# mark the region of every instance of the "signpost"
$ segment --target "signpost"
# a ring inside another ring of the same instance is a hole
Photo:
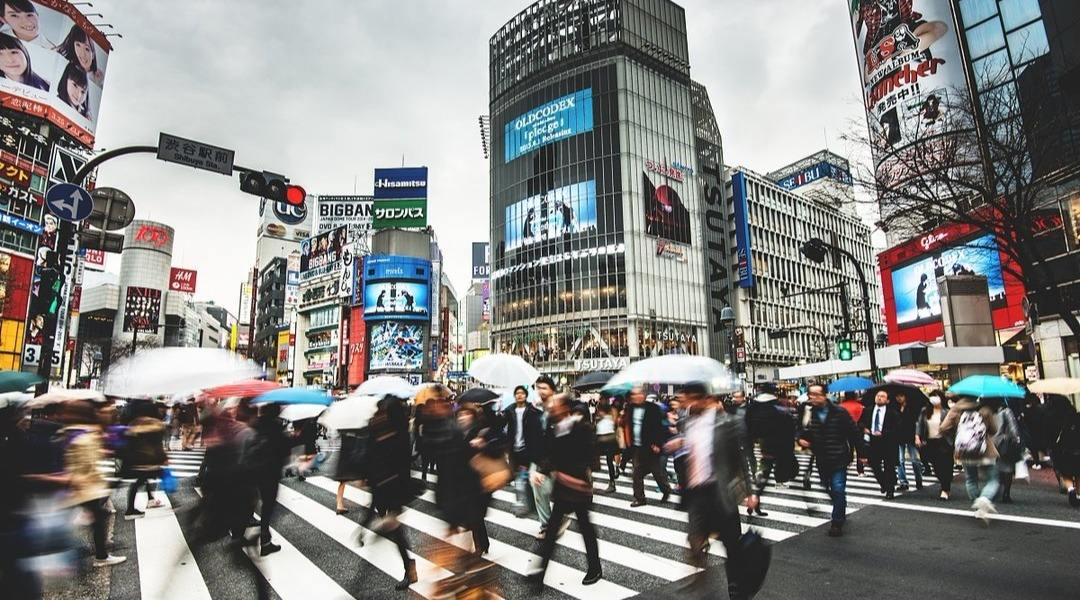
[[[231,176],[233,172],[235,151],[222,148],[168,134],[161,132],[159,138],[159,142],[157,150],[157,158],[161,160],[219,173],[224,175]]]
[[[73,222],[79,222],[90,216],[93,211],[94,205],[93,199],[88,191],[77,185],[70,183],[58,183],[48,189],[45,196],[45,202],[49,212],[63,220]]]

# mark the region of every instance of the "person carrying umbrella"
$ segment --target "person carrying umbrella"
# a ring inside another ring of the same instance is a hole
[[[663,416],[661,410],[655,403],[645,401],[644,389],[640,385],[632,388],[630,395],[630,402],[622,416],[622,426],[626,432],[627,447],[626,451],[632,455],[633,463],[633,491],[634,499],[630,507],[645,506],[644,479],[649,472],[663,492],[661,503],[667,502],[672,491],[666,472],[661,467],[659,456],[668,434],[662,424]]]
[[[372,496],[371,510],[376,511],[384,518],[378,532],[395,543],[402,560],[405,573],[402,579],[395,586],[395,590],[404,590],[417,581],[415,562],[408,555],[408,545],[397,517],[406,503],[412,499],[412,488],[410,480],[410,451],[408,417],[402,400],[393,396],[385,396],[378,402],[378,408],[369,425],[369,464],[368,473]]]
[[[270,528],[277,504],[276,500],[282,472],[293,447],[301,443],[286,435],[281,417],[281,405],[277,403],[259,404],[258,415],[252,422],[253,438],[245,453],[244,459],[251,470],[261,503],[260,516],[260,555],[266,556],[281,549],[280,545],[272,543]]]

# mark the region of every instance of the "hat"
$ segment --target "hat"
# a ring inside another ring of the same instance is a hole
[[[646,398],[647,401],[655,403],[658,399],[656,395],[654,394],[649,394]]]

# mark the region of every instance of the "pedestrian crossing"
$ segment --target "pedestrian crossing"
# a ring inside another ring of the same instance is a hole
[[[257,550],[244,553],[242,567],[227,558],[225,542],[205,548],[194,544],[193,524],[184,516],[199,499],[190,479],[175,493],[154,492],[165,506],[147,510],[145,517],[131,521],[116,520],[115,537],[121,554],[127,552],[138,568],[113,571],[113,590],[138,590],[141,598],[187,598],[238,597],[233,589],[255,589],[243,579],[249,576],[281,598],[399,598],[392,585],[404,575],[395,545],[360,524],[372,499],[370,493],[358,487],[346,486],[347,515],[334,512],[337,482],[317,473],[302,480],[287,477],[280,487],[271,535],[282,551],[261,558]],[[544,582],[543,593],[536,594],[523,577],[539,567],[538,521],[515,516],[515,491],[510,487],[495,492],[485,519],[492,545],[480,562],[494,570],[498,584],[492,593],[501,598],[628,598],[678,581],[698,571],[685,560],[687,515],[679,509],[677,493],[665,504],[650,477],[646,481],[646,506],[630,507],[633,497],[629,475],[615,479],[614,492],[604,493],[609,475],[602,470],[594,474],[595,497],[591,516],[598,533],[604,580],[590,587],[580,584],[586,570],[584,541],[573,521],[558,543]],[[450,531],[435,508],[434,483],[438,476],[429,474],[427,488],[399,517],[418,568],[419,581],[410,588],[413,596],[437,599],[455,575],[451,570],[474,551],[470,534]],[[788,487],[769,482],[761,498],[765,516],[741,516],[745,528],[752,527],[766,539],[776,544],[828,523],[832,505],[814,473],[810,490],[802,489],[801,478]],[[853,466],[848,481],[848,513],[884,501],[874,479],[858,477]],[[170,457],[188,462],[172,466],[180,478],[197,473],[202,452],[170,451]],[[711,567],[722,565],[723,545],[713,541],[709,559]],[[122,506],[124,490],[117,489],[113,502]],[[138,495],[136,507],[146,507],[146,492]],[[799,455],[800,467],[805,470],[810,456]]]
[[[174,477],[179,478],[197,477],[205,452],[201,447],[190,450],[170,450],[166,452],[168,459],[168,466]],[[120,461],[114,458],[100,459],[97,464],[99,472],[106,476],[106,480],[112,483],[123,482],[131,482],[135,479],[120,477]]]

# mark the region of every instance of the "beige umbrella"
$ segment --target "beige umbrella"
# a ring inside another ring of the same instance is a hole
[[[1033,393],[1070,395],[1080,393],[1080,378],[1071,378],[1061,377],[1044,379],[1033,382],[1028,385],[1028,389]]]
[[[43,395],[35,397],[26,403],[26,407],[33,409],[40,408],[53,403],[80,400],[89,400],[95,402],[105,402],[106,398],[102,393],[95,390],[85,389],[68,389],[56,388]]]

